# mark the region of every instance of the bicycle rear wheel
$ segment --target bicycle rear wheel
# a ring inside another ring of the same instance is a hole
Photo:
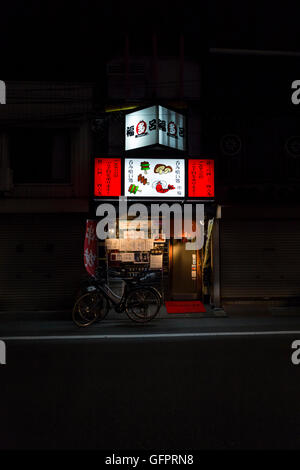
[[[156,316],[160,308],[161,304],[158,296],[153,290],[146,288],[141,288],[135,289],[129,292],[127,296],[126,303],[126,312],[129,318],[133,321],[141,323],[145,323],[153,320]]]
[[[99,292],[90,292],[92,293],[87,293],[80,296],[75,303],[72,313],[72,318],[75,324],[80,327],[84,327],[90,325],[96,321],[103,320],[106,316],[108,314],[109,306],[107,299]]]

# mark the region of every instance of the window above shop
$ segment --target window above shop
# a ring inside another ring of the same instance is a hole
[[[17,128],[9,132],[9,155],[15,184],[39,184],[70,183],[71,175],[70,140],[70,131],[66,129]]]

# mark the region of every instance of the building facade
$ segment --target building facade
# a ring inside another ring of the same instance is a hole
[[[80,279],[84,273],[83,246],[87,218],[96,218],[97,206],[108,198],[95,191],[95,165],[98,160],[119,161],[122,172],[122,193],[132,203],[144,199],[132,198],[125,186],[124,176],[130,160],[134,163],[150,162],[171,167],[181,160],[185,168],[185,196],[172,199],[147,197],[143,201],[148,208],[155,202],[177,203],[202,202],[205,208],[203,224],[205,237],[203,248],[193,251],[184,249],[189,239],[187,232],[178,240],[172,232],[169,240],[162,239],[161,226],[143,265],[141,254],[128,255],[120,264],[119,250],[99,241],[98,261],[124,267],[127,275],[132,276],[150,264],[150,254],[154,265],[161,261],[160,281],[166,300],[198,299],[219,307],[236,302],[265,302],[271,304],[298,304],[300,279],[300,193],[299,110],[291,100],[291,86],[298,69],[292,59],[282,61],[280,69],[276,58],[239,57],[199,52],[192,37],[178,34],[173,37],[172,50],[161,43],[159,35],[153,34],[144,48],[137,48],[137,42],[127,35],[120,51],[116,51],[107,62],[106,75],[100,83],[74,82],[7,82],[7,105],[0,105],[0,260],[0,310],[58,310],[71,308]],[[155,142],[151,145],[126,149],[126,120],[138,110],[160,107],[184,117],[186,145],[184,149]],[[214,166],[214,193],[207,197],[192,198],[189,192],[188,172],[191,161],[212,161]]]
[[[248,303],[263,304],[271,312],[273,307],[299,304],[300,295],[300,255],[299,251],[300,229],[300,208],[299,109],[293,105],[291,98],[293,92],[291,85],[299,70],[297,59],[289,56],[241,55],[221,52],[210,54],[207,68],[208,72],[205,85],[209,99],[205,102],[206,116],[203,132],[206,150],[215,156],[217,170],[216,197],[218,204],[213,235],[214,267],[213,297],[215,305],[220,306],[237,303],[242,304]]]
[[[103,142],[97,146],[96,156],[98,161],[111,158],[119,161],[127,178],[129,174],[142,163],[149,163],[149,173],[145,176],[141,167],[139,177],[144,178],[145,185],[150,184],[151,171],[160,165],[175,169],[176,164],[185,167],[184,182],[186,187],[174,197],[161,197],[156,193],[146,192],[142,181],[139,185],[135,179],[130,180],[132,184],[127,188],[125,182],[121,194],[128,197],[128,203],[133,200],[128,189],[137,190],[135,202],[142,201],[150,209],[151,204],[165,202],[171,209],[172,203],[193,203],[188,194],[188,179],[189,165],[201,160],[209,161],[212,167],[214,162],[210,155],[203,153],[201,132],[202,128],[202,71],[201,62],[195,53],[190,54],[184,37],[179,35],[173,39],[175,46],[172,55],[164,55],[159,45],[157,36],[153,34],[147,55],[143,55],[135,49],[130,37],[125,38],[123,54],[113,56],[107,65],[107,99],[105,105],[105,112],[99,125],[98,140]],[[123,267],[129,276],[152,265],[148,258],[156,254],[161,256],[161,285],[166,300],[199,299],[209,301],[209,274],[209,270],[204,271],[210,264],[210,247],[206,246],[197,250],[186,250],[186,243],[190,240],[185,232],[179,240],[171,233],[170,239],[162,240],[164,234],[158,233],[148,256],[145,252],[145,264],[132,260],[127,262],[121,261],[122,256],[119,251],[129,251],[129,247],[120,250],[114,244],[112,249],[107,249],[107,243],[100,241],[100,262],[109,262],[113,259],[113,266]],[[152,130],[151,126],[166,126],[156,129],[159,135],[168,134],[168,126],[173,119],[159,117],[160,109],[166,110],[174,115],[182,116],[186,123],[184,130],[178,126],[178,135],[177,146],[167,142],[151,140],[147,145],[141,144],[143,135],[138,135],[137,124],[142,123],[146,127],[149,139]],[[205,220],[201,221],[205,227],[205,242],[208,241],[208,221],[214,217],[214,200],[212,192],[210,197],[197,198],[205,205]],[[181,131],[185,133],[185,146],[180,148],[179,139]],[[102,198],[95,196],[95,211]],[[151,221],[150,216],[146,226],[147,236]],[[131,253],[139,260],[141,255]],[[131,117],[140,116],[136,122]],[[132,170],[127,168],[132,165]]]
[[[92,144],[90,123],[93,101],[93,87],[92,83],[48,82],[6,82],[7,96],[7,104],[0,106],[0,247],[0,311],[53,310],[69,309],[73,302],[75,290],[83,273],[82,249],[84,239],[85,221],[89,211],[89,202],[91,178],[90,171],[90,159],[92,152]]]

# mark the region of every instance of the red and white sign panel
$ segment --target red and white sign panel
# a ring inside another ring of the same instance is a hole
[[[96,226],[97,222],[93,220],[88,219],[86,223],[86,230],[84,244],[84,264],[87,271],[90,275],[95,275],[96,271],[97,263],[97,245]]]
[[[214,198],[214,160],[210,159],[189,159],[188,164],[188,197],[207,198]]]
[[[117,197],[121,195],[121,158],[95,158],[94,179],[94,195],[98,197]]]
[[[156,159],[150,158],[125,158],[125,165],[124,184],[125,196],[131,197],[166,198],[183,198],[185,195],[185,159],[170,159],[162,158]]]

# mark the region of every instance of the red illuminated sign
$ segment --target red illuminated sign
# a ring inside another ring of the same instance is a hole
[[[121,158],[95,158],[94,179],[94,195],[98,197],[105,197],[109,196],[114,197],[121,195]]]
[[[209,198],[214,198],[214,160],[210,159],[189,159],[188,164],[188,197]]]

